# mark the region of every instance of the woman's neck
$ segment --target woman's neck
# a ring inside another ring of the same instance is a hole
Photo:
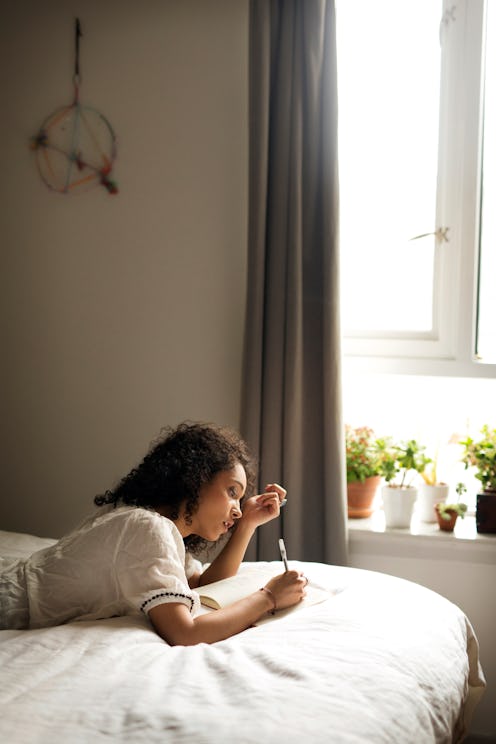
[[[181,513],[176,519],[171,517],[171,510],[167,506],[163,506],[155,509],[161,516],[165,517],[174,523],[183,538],[187,537],[193,533],[191,526],[186,523]]]

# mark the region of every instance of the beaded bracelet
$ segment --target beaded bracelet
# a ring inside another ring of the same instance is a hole
[[[262,592],[267,592],[270,597],[273,603],[273,607],[272,610],[268,610],[269,614],[274,615],[277,608],[276,604],[276,600],[274,595],[272,591],[267,587],[261,587],[260,590]]]

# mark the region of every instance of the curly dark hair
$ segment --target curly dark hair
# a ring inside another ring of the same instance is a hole
[[[112,504],[116,506],[129,505],[151,509],[167,507],[172,520],[177,519],[183,505],[185,521],[189,524],[198,506],[200,488],[209,483],[219,472],[232,469],[238,462],[244,467],[247,478],[246,497],[254,493],[256,476],[255,462],[246,444],[237,432],[230,428],[204,423],[184,422],[176,428],[168,427],[162,430],[160,438],[152,443],[151,449],[139,465],[121,480],[115,488],[95,497],[94,502],[97,506]],[[194,534],[184,539],[188,549],[196,551],[206,546],[206,541]]]

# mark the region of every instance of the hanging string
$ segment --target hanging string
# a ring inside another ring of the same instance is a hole
[[[80,39],[82,35],[81,27],[79,18],[75,18],[75,70],[73,79],[75,88],[75,101],[78,101],[79,96],[80,72],[79,58],[80,52]]]

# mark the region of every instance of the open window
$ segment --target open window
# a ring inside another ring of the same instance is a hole
[[[456,3],[427,0],[406,4],[390,0],[336,0],[337,16],[341,233],[343,349],[346,359],[376,371],[467,376],[496,376],[496,345],[493,328],[496,251],[496,223],[483,207],[494,200],[496,177],[493,182],[488,167],[480,168],[490,157],[490,144],[482,140],[483,131],[495,132],[494,109],[489,107],[490,81],[488,74],[484,85],[484,46],[485,10],[483,0],[466,0]],[[492,78],[495,64],[488,62]]]

